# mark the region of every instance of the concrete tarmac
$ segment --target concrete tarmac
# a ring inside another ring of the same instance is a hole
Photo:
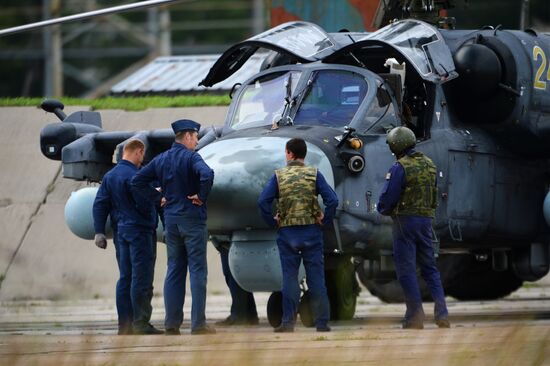
[[[189,297],[184,309],[186,314],[181,336],[116,336],[116,312],[113,299],[69,301],[22,301],[2,302],[0,310],[0,365],[297,365],[456,365],[550,365],[550,285],[543,283],[537,286],[525,287],[505,299],[486,302],[460,302],[448,298],[452,324],[451,329],[438,329],[432,320],[433,303],[424,304],[427,317],[424,330],[401,330],[399,321],[404,310],[404,304],[384,304],[364,290],[359,297],[356,318],[347,322],[332,323],[332,333],[321,333],[298,324],[295,333],[276,334],[266,320],[267,293],[256,294],[261,325],[250,327],[217,327],[217,335],[195,336],[189,334]],[[207,318],[210,323],[224,318],[228,313],[230,303],[228,294],[208,295]],[[153,323],[161,329],[164,315],[161,298],[154,298]]]
[[[543,324],[503,325],[488,327],[478,325],[448,329],[402,330],[380,326],[364,328],[358,327],[335,327],[331,334],[322,334],[300,329],[295,333],[277,335],[265,329],[247,329],[229,330],[207,336],[115,336],[111,335],[73,336],[24,336],[0,337],[0,362],[4,365],[232,365],[244,366],[261,365],[412,365],[424,366],[463,365],[467,366],[508,365],[548,365],[550,352],[548,322]]]

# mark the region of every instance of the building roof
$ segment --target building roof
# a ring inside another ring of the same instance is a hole
[[[112,87],[111,94],[172,94],[209,91],[229,91],[235,83],[243,82],[258,72],[266,54],[255,54],[236,73],[227,79],[209,88],[198,85],[205,77],[210,69],[221,55],[203,55],[159,57],[136,72]]]

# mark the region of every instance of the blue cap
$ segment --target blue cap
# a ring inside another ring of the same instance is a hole
[[[182,131],[189,130],[199,132],[200,128],[200,124],[194,121],[186,119],[182,119],[176,121],[171,124],[171,126],[175,134]]]

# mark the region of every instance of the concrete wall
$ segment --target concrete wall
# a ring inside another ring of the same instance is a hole
[[[70,232],[64,221],[64,204],[72,192],[88,184],[64,179],[60,175],[61,163],[46,158],[40,153],[39,138],[40,131],[47,123],[58,122],[56,117],[39,109],[14,107],[0,109],[0,252],[0,273],[3,279],[0,289],[0,300],[25,299],[63,299],[101,297],[113,297],[117,276],[117,269],[113,245],[110,240],[107,251],[96,248],[93,242],[79,239]],[[223,124],[227,107],[207,107],[202,108],[186,108],[154,109],[141,112],[128,112],[117,110],[100,111],[103,119],[103,127],[106,131],[169,128],[171,122],[182,117],[199,121],[204,127]],[[209,272],[209,293],[227,292],[221,271],[218,253],[210,244],[208,248]],[[159,243],[154,286],[156,294],[160,294],[166,269],[165,244]],[[81,109],[67,107],[66,113]]]

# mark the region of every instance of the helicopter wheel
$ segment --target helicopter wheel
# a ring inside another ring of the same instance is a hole
[[[271,294],[268,300],[267,307],[267,315],[269,323],[274,329],[280,325],[281,325],[283,312],[282,305],[282,292],[276,291]]]
[[[491,300],[500,298],[508,295],[522,286],[523,281],[515,275],[511,268],[507,270],[499,272],[495,271],[491,268],[491,262],[490,258],[483,262],[477,261],[472,254],[463,259],[463,268],[454,281],[450,281],[445,284],[445,293],[459,300]]]
[[[352,319],[355,313],[357,299],[360,289],[355,276],[355,269],[348,256],[337,259],[336,268],[325,271],[325,277],[330,304],[331,320],[348,320]]]
[[[396,280],[385,281],[377,280],[368,280],[363,283],[367,288],[372,295],[378,298],[382,301],[386,303],[402,303],[405,301],[403,292],[398,281]]]
[[[473,255],[443,255],[438,258],[437,262],[445,294],[460,300],[489,300],[496,299],[506,296],[521,287],[523,281],[516,276],[511,269],[500,272],[492,270],[490,258],[483,262],[477,261]],[[398,281],[394,279],[390,281],[367,279],[360,265],[357,272],[361,281],[374,296],[387,303],[397,303],[404,302],[404,295]],[[423,279],[419,277],[420,290],[423,301],[433,301],[428,288]]]
[[[362,265],[359,265],[357,269],[358,276],[361,282],[369,291],[372,295],[387,303],[401,303],[405,302],[403,291],[399,282],[397,279],[374,279],[368,278]],[[461,258],[456,255],[441,255],[437,260],[437,265],[439,269],[442,282],[446,295],[446,283],[457,277],[457,268],[460,268]],[[430,292],[423,278],[419,274],[418,281],[421,296],[423,301],[432,301]]]
[[[305,291],[300,300],[299,306],[299,310],[298,310],[302,324],[306,327],[313,327],[314,323],[313,314],[311,307],[311,295],[309,291]]]

